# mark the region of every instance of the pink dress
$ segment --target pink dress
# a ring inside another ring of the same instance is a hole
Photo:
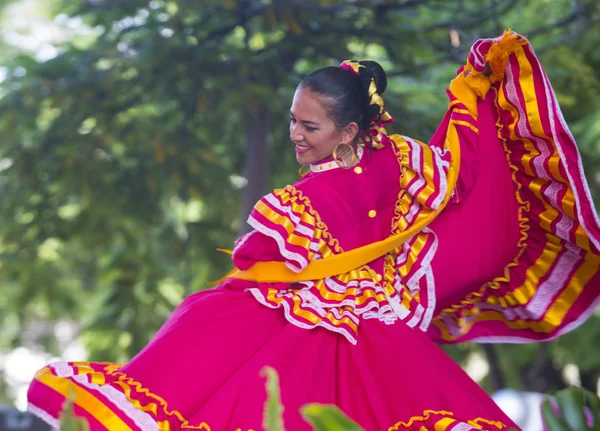
[[[291,273],[301,273],[310,263],[365,246],[411,228],[443,206],[445,195],[453,195],[439,216],[400,247],[351,271],[308,281],[282,282],[265,273],[259,281],[229,278],[214,289],[196,293],[184,300],[148,345],[127,364],[93,363],[54,363],[38,372],[29,390],[30,410],[55,426],[66,395],[75,394],[75,412],[89,421],[92,430],[180,430],[245,431],[261,429],[265,390],[260,371],[266,365],[276,369],[280,377],[286,428],[295,431],[310,430],[299,414],[300,406],[313,402],[335,404],[366,430],[503,430],[515,426],[494,403],[434,342],[548,340],[575,327],[590,314],[600,298],[599,262],[600,226],[592,205],[575,143],[565,124],[548,80],[529,45],[520,37],[513,44],[503,78],[490,86],[478,74],[493,43],[501,45],[500,39],[479,41],[473,46],[466,68],[472,75],[459,74],[450,87],[448,112],[429,144],[394,134],[382,149],[363,154],[358,165],[350,169],[330,168],[336,164],[327,159],[296,183],[268,194],[257,203],[248,221],[254,230],[236,241],[232,262],[243,272],[259,262],[281,262]],[[448,179],[451,165],[461,163],[456,187]]]

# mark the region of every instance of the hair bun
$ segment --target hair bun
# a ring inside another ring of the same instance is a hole
[[[381,96],[384,92],[387,87],[387,76],[382,66],[378,63],[374,61],[370,61],[367,60],[358,62],[367,69],[373,75],[378,92]]]

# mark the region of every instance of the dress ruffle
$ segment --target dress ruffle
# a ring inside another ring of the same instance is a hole
[[[332,238],[318,213],[313,209],[309,199],[290,185],[284,189],[277,190],[263,197],[255,206],[249,217],[248,222],[255,230],[275,240],[287,267],[296,272],[301,272],[311,260],[321,259],[341,250],[338,241]],[[234,254],[238,250],[234,249]]]
[[[401,167],[400,188],[394,216],[391,225],[391,234],[396,234],[406,230],[439,208],[448,190],[447,176],[450,160],[450,154],[443,142],[435,142],[430,145],[407,137],[393,136],[394,150]],[[435,307],[435,281],[431,266],[431,262],[437,251],[437,239],[435,233],[426,227],[411,239],[386,256],[385,281],[401,299],[401,303],[396,314],[405,321],[410,328],[419,325],[419,329],[427,332]]]
[[[479,431],[508,430],[507,426],[501,422],[488,420],[483,418],[476,418],[469,420],[455,418],[452,412],[446,411],[437,411],[430,410],[423,412],[422,416],[415,416],[404,422],[399,422],[388,429],[388,431],[414,430],[417,431],[448,431],[452,430],[459,431]]]

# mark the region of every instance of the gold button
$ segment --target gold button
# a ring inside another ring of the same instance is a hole
[[[354,170],[354,171],[356,174],[360,174],[364,171],[363,170],[361,167],[356,167]]]
[[[380,282],[382,279],[383,278],[381,274],[377,274],[376,277],[375,277],[378,282]]]
[[[376,217],[376,213],[377,214],[375,210],[370,210],[368,214],[369,217],[372,218]]]

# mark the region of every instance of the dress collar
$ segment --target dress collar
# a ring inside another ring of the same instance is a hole
[[[316,164],[311,164],[309,169],[313,172],[323,172],[335,169],[340,168],[337,162],[331,157],[326,159],[325,159],[320,162]],[[356,152],[358,161],[360,162],[364,153],[364,148],[358,145]]]

